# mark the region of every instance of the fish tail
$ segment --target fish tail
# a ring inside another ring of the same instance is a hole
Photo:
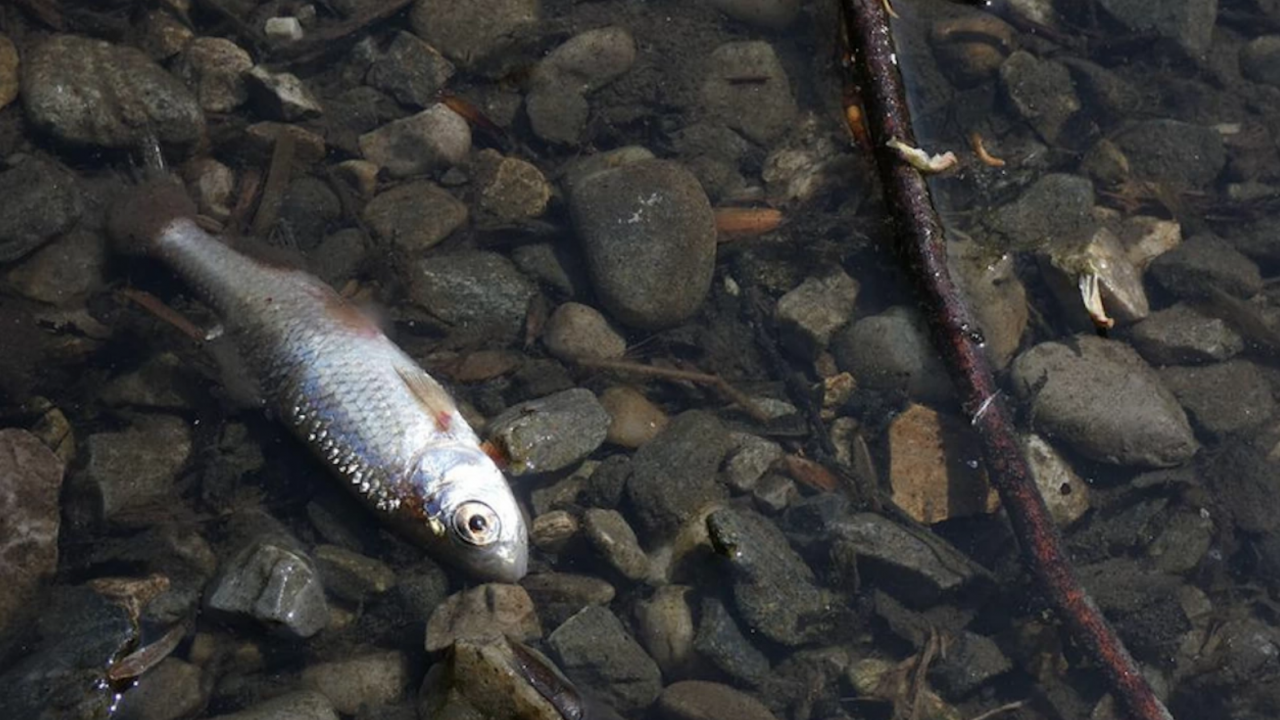
[[[193,218],[197,215],[195,206],[179,180],[166,178],[150,180],[131,188],[115,202],[109,213],[107,227],[116,250],[124,254],[145,255],[154,252],[166,228],[175,220],[182,218]]]

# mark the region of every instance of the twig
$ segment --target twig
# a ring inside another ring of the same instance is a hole
[[[195,342],[202,343],[208,338],[207,333],[178,312],[174,310],[150,293],[130,288],[126,288],[119,291],[122,296],[146,310],[159,319],[171,325]]]
[[[901,248],[917,281],[926,306],[934,343],[946,362],[963,407],[981,438],[987,469],[999,493],[1027,563],[1040,588],[1077,643],[1103,671],[1113,691],[1137,720],[1172,720],[1172,716],[1155,695],[1127,650],[1076,578],[1055,525],[1038,490],[1017,438],[1012,415],[999,391],[984,351],[972,328],[978,327],[948,269],[945,237],[923,176],[884,145],[892,137],[916,144],[888,20],[880,0],[840,0],[860,87],[884,191],[901,235]]]
[[[969,720],[988,720],[998,715],[1013,711],[1021,708],[1026,704],[1026,700],[1020,701],[1010,702],[982,713]]]
[[[266,180],[252,226],[252,235],[260,239],[264,238],[276,222],[284,193],[292,173],[292,163],[294,156],[294,138],[289,132],[279,132],[276,136],[273,152]]]
[[[574,361],[581,366],[595,369],[643,375],[671,380],[691,382],[711,387],[731,402],[740,406],[753,419],[762,423],[770,421],[770,417],[748,396],[717,375],[672,368],[667,368],[620,360],[588,359],[578,359]]]

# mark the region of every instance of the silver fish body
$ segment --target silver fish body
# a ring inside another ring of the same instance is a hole
[[[305,272],[273,266],[240,253],[203,231],[184,213],[163,216],[165,205],[158,211],[135,208],[139,218],[112,219],[114,233],[132,240],[132,248],[166,261],[217,313],[264,404],[362,499],[399,530],[424,542],[433,553],[483,579],[516,582],[527,572],[527,531],[509,485],[445,390],[362,314],[322,282]]]

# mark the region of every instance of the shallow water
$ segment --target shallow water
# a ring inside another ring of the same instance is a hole
[[[503,427],[503,410],[580,387],[635,426],[600,443],[599,407],[580,397],[541,427],[543,405],[516,411],[546,437],[514,453],[514,489],[535,531],[531,573],[522,586],[465,592],[476,584],[384,528],[272,419],[236,403],[236,382],[205,347],[143,310],[122,291],[144,289],[203,328],[217,322],[162,265],[109,255],[101,219],[131,160],[129,150],[71,143],[33,116],[30,73],[22,97],[0,110],[0,144],[11,191],[45,182],[23,210],[0,213],[5,233],[42,240],[0,266],[0,318],[7,324],[0,378],[2,426],[30,430],[66,463],[59,497],[10,501],[10,536],[31,532],[23,520],[58,518],[56,572],[7,597],[6,707],[53,717],[213,717],[282,701],[296,717],[485,717],[478,700],[506,656],[486,644],[448,646],[470,615],[548,654],[601,717],[718,718],[765,712],[783,718],[974,717],[1001,707],[1010,718],[1118,717],[1102,681],[1045,608],[981,473],[980,453],[923,330],[909,272],[901,266],[869,158],[844,121],[850,95],[834,3],[805,3],[781,28],[729,18],[708,3],[543,2],[535,22],[471,55],[449,17],[400,14],[325,44],[290,65],[325,110],[288,121],[327,140],[322,160],[299,139],[276,220],[232,209],[251,182],[278,172],[246,126],[280,113],[256,94],[204,115],[206,142],[166,142],[166,159],[189,179],[216,175],[191,160],[216,157],[232,173],[236,190],[210,213],[296,258],[379,314],[397,342],[451,388],[476,426]],[[1081,576],[1176,717],[1280,717],[1280,642],[1275,601],[1280,568],[1273,273],[1280,267],[1280,79],[1275,79],[1280,8],[1264,0],[1159,3],[998,3],[984,11],[957,4],[898,0],[898,49],[922,148],[959,159],[931,183],[1000,382],[1047,467],[1042,483]],[[409,73],[436,56],[396,34],[413,28],[457,65],[443,89],[475,110],[462,158],[398,148],[382,154],[359,137],[435,103],[431,82]],[[185,56],[159,49],[175,33],[169,14],[67,6],[58,21],[69,31],[145,48],[178,76]],[[262,593],[289,596],[299,612],[275,623],[219,608],[215,596],[237,566],[290,581]],[[41,2],[0,9],[24,68],[52,29]],[[612,187],[574,164],[630,145],[678,165],[646,175],[611,154]],[[199,1],[189,16],[198,37],[227,37],[268,58],[238,27]],[[584,30],[623,27],[635,46],[610,36],[596,54],[544,57]],[[161,639],[178,639],[167,660],[107,678],[125,655]],[[752,209],[745,226],[707,242],[708,206]],[[600,310],[610,325],[556,327],[554,310],[571,300]],[[622,344],[626,354],[589,363],[565,359],[575,342],[590,349]],[[646,220],[632,190],[686,209]],[[337,166],[362,154],[387,167],[369,189],[362,169]],[[38,448],[21,445],[11,477],[33,477]],[[426,627],[447,596],[458,617],[449,632]],[[40,662],[61,665],[56,693],[32,679]],[[424,179],[438,185],[396,206],[384,199]],[[95,579],[164,577],[108,593]],[[1091,319],[1081,292],[1091,275],[1102,290]],[[645,290],[653,266],[682,279]],[[664,249],[631,257],[620,237]],[[323,4],[312,37],[338,22]]]

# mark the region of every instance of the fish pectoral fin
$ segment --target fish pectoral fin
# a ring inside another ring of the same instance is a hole
[[[444,389],[424,371],[419,368],[396,367],[396,372],[414,398],[436,423],[441,432],[449,432],[457,419],[457,408]]]

